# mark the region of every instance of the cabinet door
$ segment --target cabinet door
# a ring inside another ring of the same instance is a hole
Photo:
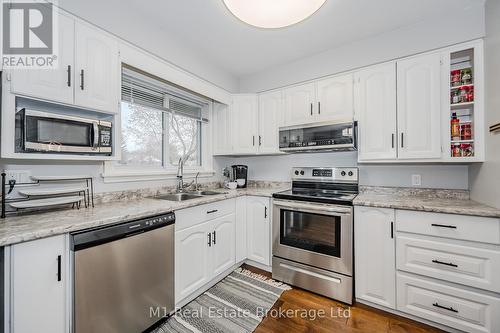
[[[11,333],[40,332],[67,333],[67,319],[66,296],[65,291],[68,280],[66,273],[67,255],[69,251],[66,245],[65,236],[57,236],[18,244],[11,246],[10,265],[11,302],[10,303]]]
[[[21,69],[12,71],[11,80],[11,92],[17,94],[40,98],[52,101],[70,104],[74,102],[74,65],[74,20],[64,15],[58,15],[59,33],[59,40],[58,67],[55,69],[37,69],[31,70]]]
[[[223,155],[232,153],[232,140],[230,111],[230,107],[226,105],[218,103],[215,103],[214,106],[213,118],[212,125],[213,123],[214,143],[214,155]]]
[[[99,31],[83,23],[77,22],[75,28],[76,48],[75,75],[76,79],[75,98],[75,103],[79,106],[111,112],[117,112],[119,99],[118,94],[120,83],[120,75],[118,53],[118,46],[116,41]]]
[[[265,265],[270,265],[270,210],[269,208],[270,202],[269,198],[248,196],[247,199],[247,235],[248,259],[252,260]]]
[[[208,245],[208,233],[213,230],[209,230],[209,223],[202,223],[175,233],[175,300],[176,304],[209,281],[211,277],[210,272],[210,267]]]
[[[314,121],[316,117],[314,117],[316,108],[315,104],[316,98],[316,87],[315,82],[303,85],[297,86],[286,89],[284,93],[285,97],[285,121],[287,126],[301,124],[310,123]]]
[[[279,152],[279,126],[283,126],[283,97],[281,91],[262,94],[259,97],[259,153],[275,153]]]
[[[398,119],[399,139],[399,159],[414,159],[441,158],[440,111],[441,100],[440,60],[440,54],[430,54],[397,62]]]
[[[353,83],[353,74],[334,77],[318,81],[317,84],[317,99],[316,118],[321,121],[344,121],[349,122],[353,120],[354,112]]]
[[[361,299],[390,308],[394,309],[396,300],[396,287],[395,280],[396,276],[395,265],[395,243],[393,235],[394,210],[368,207],[355,207],[354,222],[355,266],[356,275],[355,273],[356,298]]]
[[[218,218],[211,221],[212,239],[212,259],[211,278],[213,278],[230,268],[235,264],[235,214],[231,214]]]
[[[357,114],[359,121],[359,145],[358,156],[360,161],[397,159],[397,151],[396,146],[397,142],[396,95],[396,67],[395,63],[390,63],[369,68],[356,73],[355,78],[356,83],[355,96]]]
[[[231,112],[232,129],[234,134],[233,139],[233,149],[235,154],[241,154],[256,153],[258,150],[258,103],[256,95],[234,95]]]

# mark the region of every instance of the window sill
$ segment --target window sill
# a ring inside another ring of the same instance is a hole
[[[143,181],[166,180],[172,180],[176,179],[177,172],[167,171],[156,171],[148,172],[142,171],[144,172],[117,172],[107,173],[105,172],[101,174],[105,183],[135,182]],[[215,171],[211,170],[186,170],[184,173],[184,179],[194,179],[197,173],[199,172],[199,178],[207,178],[211,177],[215,175]]]

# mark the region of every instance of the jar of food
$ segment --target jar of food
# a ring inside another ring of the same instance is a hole
[[[469,91],[468,87],[461,87],[459,91],[459,95],[460,103],[464,103],[468,102],[468,91]]]
[[[462,155],[461,148],[460,144],[456,143],[451,145],[451,156],[454,157],[461,157]]]
[[[456,112],[452,113],[452,117],[450,122],[451,128],[451,134],[452,140],[460,140],[460,122],[458,118]]]
[[[460,70],[453,70],[452,72],[451,70],[450,79],[451,87],[453,87],[460,86],[462,77],[461,72]]]
[[[451,92],[451,104],[456,104],[460,102],[460,94],[458,90],[455,90]]]
[[[461,77],[462,85],[467,85],[472,84],[472,70],[469,68],[461,71]]]
[[[472,144],[467,143],[465,144],[461,144],[460,147],[461,153],[463,158],[464,157],[472,157],[474,156],[474,152],[473,149]]]
[[[471,124],[462,124],[461,127],[461,139],[464,140],[471,140],[472,138],[472,131]]]
[[[473,102],[474,100],[474,88],[475,87],[472,86],[468,87],[467,100],[469,102]]]

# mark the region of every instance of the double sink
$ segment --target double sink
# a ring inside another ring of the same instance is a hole
[[[199,198],[206,196],[225,194],[225,192],[221,192],[211,191],[206,190],[204,191],[196,191],[190,192],[176,193],[161,195],[154,198],[158,199],[171,201],[175,201],[177,202],[189,200]]]

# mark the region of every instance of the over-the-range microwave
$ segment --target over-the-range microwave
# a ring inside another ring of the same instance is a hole
[[[279,128],[279,147],[280,151],[291,153],[296,152],[336,151],[348,151],[357,150],[357,122],[340,123],[331,122],[325,123],[315,123],[304,125],[285,127]]]
[[[22,108],[16,112],[16,145],[15,150],[19,153],[53,153],[74,154],[97,155],[101,154],[108,155],[112,155],[112,123],[94,118],[61,114]]]

